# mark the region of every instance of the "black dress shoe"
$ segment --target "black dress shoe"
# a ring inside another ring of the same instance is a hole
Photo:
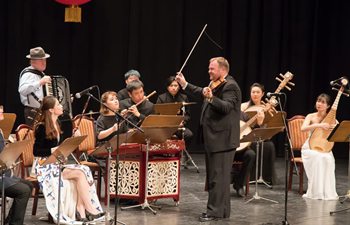
[[[215,221],[221,219],[219,218],[214,216],[210,216],[205,213],[201,213],[203,214],[199,217],[199,221],[202,222]]]
[[[89,221],[92,221],[101,217],[105,215],[105,212],[102,212],[97,214],[93,214],[89,212],[86,210],[85,209],[86,216]]]
[[[76,213],[76,221],[80,221],[84,223],[87,222],[88,222],[90,221],[86,218],[82,218],[79,212],[77,210]]]
[[[238,197],[244,197],[245,193],[244,194],[244,189],[242,188],[238,188],[237,190],[236,188],[236,193]]]

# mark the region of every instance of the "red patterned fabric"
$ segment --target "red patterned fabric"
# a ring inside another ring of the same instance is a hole
[[[56,0],[56,2],[66,5],[81,5],[86,3],[90,1],[91,0]]]

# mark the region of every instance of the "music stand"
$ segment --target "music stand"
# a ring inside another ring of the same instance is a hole
[[[121,207],[121,209],[128,209],[132,208],[141,207],[142,209],[147,208],[151,210],[153,214],[158,213],[151,207],[157,208],[161,208],[161,207],[149,204],[147,199],[148,193],[148,168],[149,148],[151,143],[162,143],[169,139],[172,135],[178,128],[182,120],[182,117],[176,116],[152,115],[147,116],[140,127],[144,130],[144,133],[139,132],[135,132],[133,136],[129,138],[129,142],[146,143],[145,169],[145,185],[144,202],[140,204],[135,205],[126,207]]]
[[[180,112],[179,111],[183,105],[182,102],[176,102],[174,103],[162,103],[154,104],[154,108],[155,114],[166,115],[176,115]]]
[[[16,119],[16,114],[14,113],[3,113],[4,117],[4,119],[2,120],[0,120],[0,128],[3,132],[5,141],[6,140],[8,140],[9,136],[10,135]]]
[[[284,127],[272,127],[270,128],[257,128],[252,131],[247,135],[243,136],[243,137],[240,142],[256,142],[257,144],[256,150],[257,154],[256,155],[256,159],[255,188],[255,193],[253,197],[247,201],[245,202],[248,203],[255,199],[261,199],[272,202],[277,203],[279,202],[270,199],[259,196],[258,191],[258,179],[257,181],[258,173],[258,160],[260,148],[260,144],[261,146],[261,151],[263,151],[263,141],[266,140],[270,139],[275,135],[280,132],[283,131]]]
[[[80,136],[68,138],[63,141],[54,152],[49,156],[47,160],[46,160],[40,165],[43,166],[57,162],[59,167],[58,189],[58,197],[57,216],[57,224],[60,224],[60,211],[61,195],[61,184],[60,186],[61,178],[62,166],[65,162],[67,157],[80,145],[87,136],[88,135],[83,135],[85,136]]]
[[[10,143],[5,146],[0,155],[0,170],[2,181],[2,188],[1,186],[2,194],[2,203],[1,216],[1,224],[4,224],[5,216],[5,202],[4,173],[9,169],[11,169],[16,166],[14,164],[22,152],[26,145],[30,144],[31,140],[26,140],[22,141],[19,141],[14,143]]]
[[[349,154],[350,152],[350,121],[342,121],[341,123],[336,125],[336,126],[332,131],[328,137],[327,140],[331,142],[348,142],[349,144]],[[347,199],[350,199],[350,190],[348,190],[347,194],[343,196],[339,196],[342,197],[344,198],[340,201],[340,203],[344,203]],[[333,211],[330,212],[330,215],[332,215],[336,213],[346,211],[350,209],[350,208],[346,208],[344,209]],[[350,153],[349,156],[348,175],[348,183],[350,183]]]
[[[286,112],[284,111],[277,111],[277,113],[273,114],[273,116],[272,117],[269,113],[265,114],[264,125],[265,123],[267,127],[283,127],[284,125],[284,118],[286,118]]]

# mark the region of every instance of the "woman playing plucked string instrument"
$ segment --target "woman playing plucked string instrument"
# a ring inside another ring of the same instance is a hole
[[[309,138],[302,147],[302,158],[305,171],[308,178],[308,188],[306,194],[302,195],[306,198],[328,200],[335,200],[339,198],[336,192],[335,169],[335,160],[332,151],[328,152],[322,152],[310,149],[309,142]],[[317,111],[313,113],[307,115],[301,128],[302,132],[309,131],[311,135],[311,133],[314,129],[319,128],[326,130],[330,130],[334,128],[335,124],[323,123],[321,122],[326,116],[330,108],[331,103],[330,96],[326,94],[320,94],[317,99],[315,106]]]
[[[265,117],[264,110],[264,106],[262,103],[262,99],[265,93],[265,86],[259,83],[253,83],[250,88],[250,100],[241,104],[241,112],[253,111],[257,112],[257,124],[263,124]],[[264,141],[263,144],[263,161],[262,176],[265,181],[270,184],[276,184],[277,182],[275,169],[275,165],[274,165],[276,153],[274,143],[271,141]],[[250,177],[251,180],[255,180],[255,166],[254,164],[252,170]],[[251,147],[256,152],[256,143],[253,143]],[[259,175],[260,173],[260,165],[259,167]],[[259,163],[260,161],[262,159],[259,159]]]

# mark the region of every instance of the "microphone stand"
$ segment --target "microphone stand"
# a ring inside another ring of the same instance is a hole
[[[117,134],[117,139],[116,160],[115,168],[116,172],[116,177],[115,188],[117,199],[115,203],[114,213],[114,225],[118,223],[124,225],[126,224],[122,222],[121,222],[117,220],[117,206],[119,201],[118,200],[118,182],[119,176],[118,178],[119,170],[119,130],[120,120],[127,122],[127,124],[129,124],[134,128],[143,133],[145,131],[133,123],[128,119],[123,117],[120,113],[113,110],[104,103],[103,103],[98,99],[94,96],[88,92],[87,95],[93,99],[101,104],[103,104],[106,108],[115,113],[116,118],[117,120],[118,130],[116,136]],[[108,150],[108,157],[107,180],[107,184],[104,185],[108,185],[106,196],[108,201],[107,202],[107,215],[105,219],[105,224],[107,225],[108,223],[112,224],[113,223],[113,219],[110,219],[109,207],[110,201],[110,192],[109,194],[110,186],[109,182],[110,176],[110,162],[112,149],[110,148],[106,150]]]
[[[282,221],[282,225],[289,225],[289,223],[287,219],[287,210],[288,192],[288,175],[289,157],[289,151],[287,147],[285,149],[285,199],[284,203],[285,205],[284,216],[284,220]],[[290,150],[291,148],[291,139],[289,135],[289,132],[288,127],[286,123],[286,119],[284,113],[282,113],[282,118],[285,129],[285,131],[289,144]],[[281,113],[283,111],[281,103],[280,96],[277,96],[278,101]]]
[[[190,161],[195,168],[196,168],[197,172],[198,173],[199,173],[199,169],[198,167],[187,150],[187,148],[185,138],[185,128],[186,130],[185,126],[181,128],[182,139],[185,143],[185,147],[182,153],[182,157],[184,157],[184,153],[183,155],[184,151],[185,153],[188,158],[185,162],[183,166],[184,166],[185,169],[187,169],[186,163],[188,162],[186,161]],[[185,106],[183,104],[182,109],[182,114],[183,118],[185,118],[186,110]]]

